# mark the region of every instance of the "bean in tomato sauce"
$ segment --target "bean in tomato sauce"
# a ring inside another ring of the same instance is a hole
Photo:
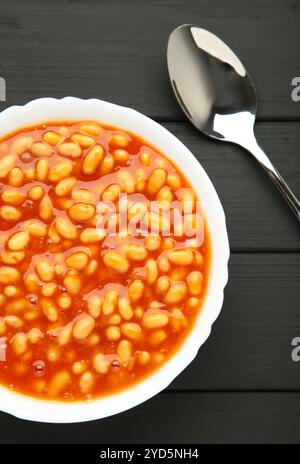
[[[196,213],[197,195],[180,170],[165,156],[137,135],[94,122],[50,122],[5,136],[0,142],[0,382],[11,389],[28,395],[67,401],[89,399],[122,390],[150,375],[171,357],[181,345],[191,329],[203,303],[209,272],[209,237],[202,217],[205,233],[200,241],[196,237],[199,226]],[[172,221],[180,208],[186,219],[184,223]],[[174,201],[177,206],[170,217],[166,215]],[[121,211],[126,211],[126,222],[121,216]],[[153,211],[151,206],[154,201],[158,209]]]

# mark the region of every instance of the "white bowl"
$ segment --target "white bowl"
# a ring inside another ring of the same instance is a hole
[[[202,201],[210,233],[212,249],[210,275],[205,301],[193,328],[180,348],[172,358],[148,378],[121,392],[88,402],[78,402],[72,403],[42,400],[14,392],[0,385],[0,410],[28,420],[52,423],[63,423],[80,422],[98,419],[119,413],[140,404],[163,390],[192,362],[201,346],[209,336],[212,325],[220,313],[223,301],[223,291],[228,279],[229,246],[224,213],[222,206],[212,183],[204,170],[192,154],[177,138],[156,122],[134,110],[96,99],[84,100],[71,97],[61,99],[43,98],[32,101],[23,106],[13,106],[0,113],[0,137],[13,131],[45,122],[71,120],[94,120],[130,131],[139,135],[163,152],[182,170]]]

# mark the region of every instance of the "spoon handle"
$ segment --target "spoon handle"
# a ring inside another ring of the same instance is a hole
[[[257,160],[267,173],[274,183],[283,197],[286,201],[292,210],[299,222],[300,222],[300,202],[284,180],[283,178],[277,170],[273,165],[268,157],[265,153],[260,147],[255,139],[247,148]]]

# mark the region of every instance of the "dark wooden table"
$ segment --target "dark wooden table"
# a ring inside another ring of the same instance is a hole
[[[44,96],[60,97],[70,95],[86,98],[96,97],[135,108],[163,124],[190,148],[210,176],[220,196],[226,213],[231,247],[230,278],[221,315],[215,324],[211,336],[193,363],[167,390],[146,403],[118,416],[85,424],[65,425],[36,424],[19,420],[5,414],[0,414],[0,443],[119,443],[300,442],[300,364],[291,360],[291,340],[300,335],[300,232],[298,224],[265,175],[245,152],[235,146],[215,143],[205,138],[186,122],[175,102],[168,82],[166,66],[166,45],[169,32],[179,24],[194,22],[217,33],[242,57],[256,84],[259,100],[257,133],[262,145],[295,191],[300,197],[300,104],[291,99],[291,79],[300,74],[300,5],[298,0],[129,0],[54,0],[50,2],[12,0],[0,2],[0,75],[7,80],[7,101],[0,104],[0,109]]]

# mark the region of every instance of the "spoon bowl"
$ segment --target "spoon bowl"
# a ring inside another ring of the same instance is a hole
[[[169,76],[174,93],[180,106],[192,124],[204,134],[217,140],[235,143],[247,149],[257,160],[273,181],[300,222],[300,203],[262,149],[258,145],[254,132],[257,107],[257,101],[255,89],[253,82],[239,58],[220,38],[208,31],[193,25],[182,25],[175,29],[170,35],[168,44],[167,57]]]

